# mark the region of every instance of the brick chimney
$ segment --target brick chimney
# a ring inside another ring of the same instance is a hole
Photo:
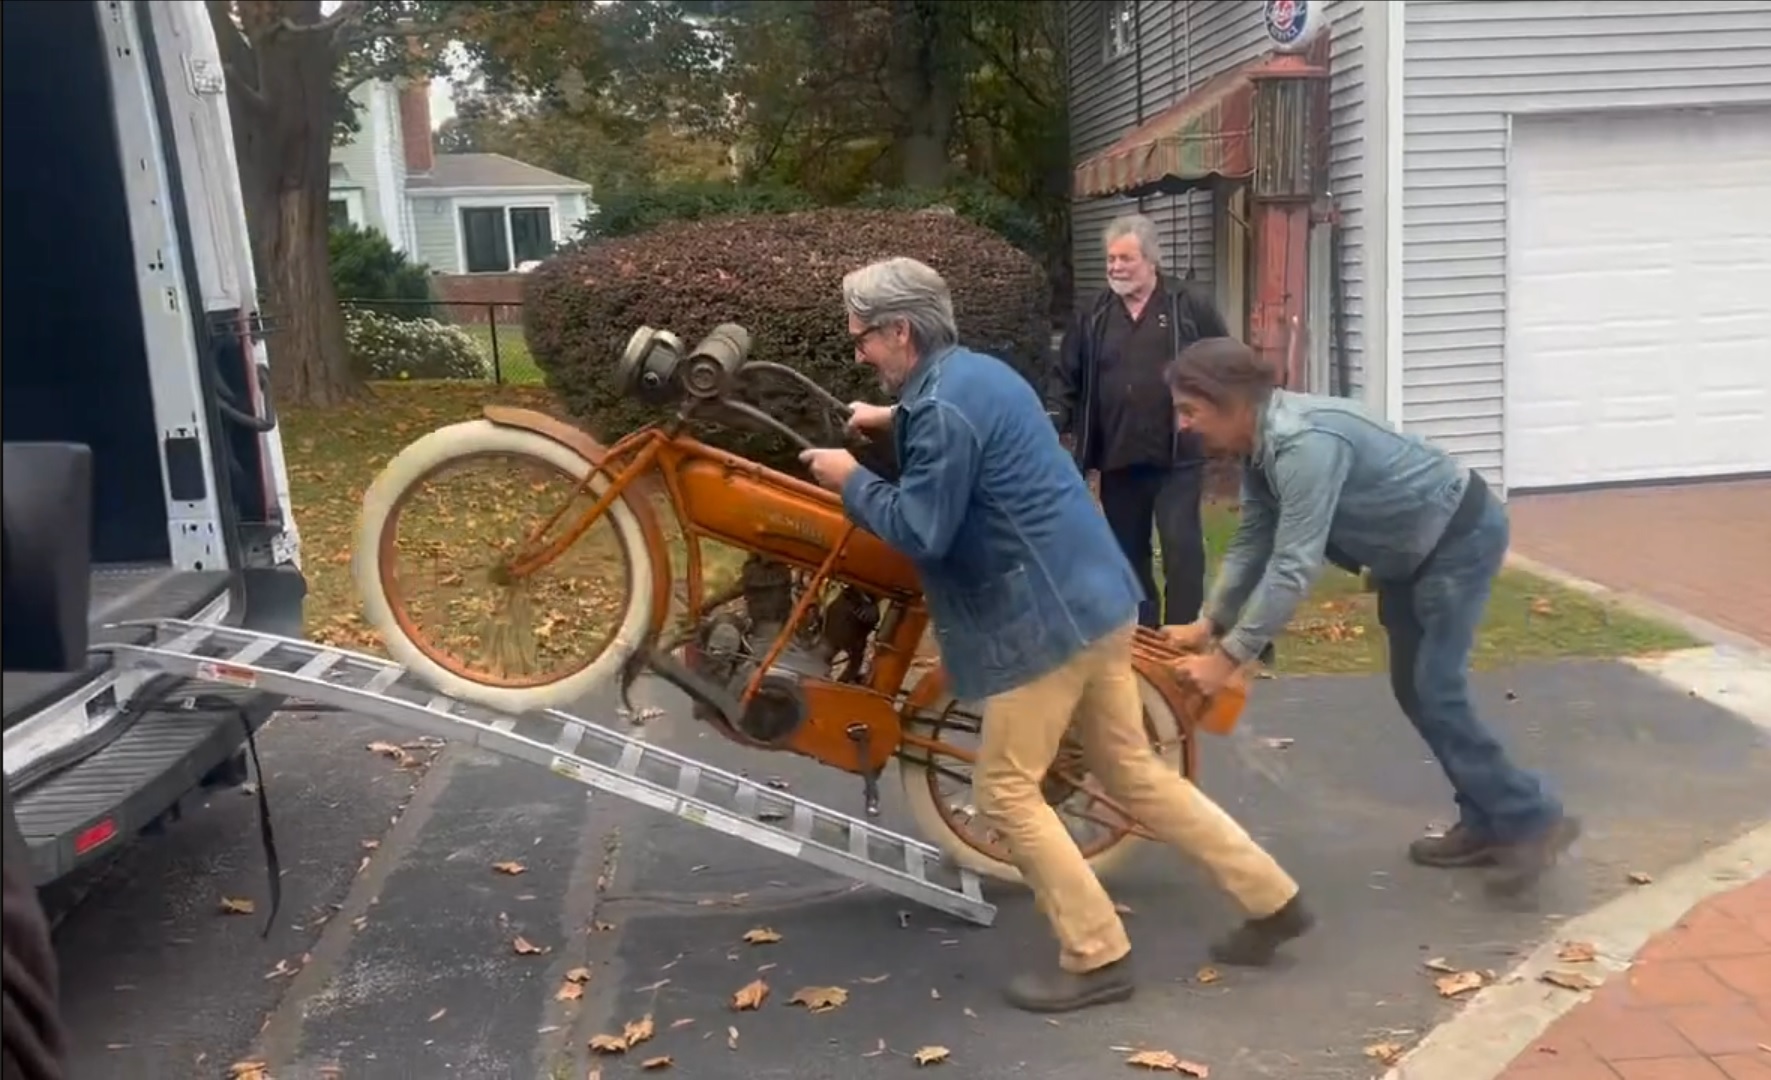
[[[407,79],[399,92],[399,111],[400,131],[408,173],[428,174],[434,166],[434,147],[429,100],[429,79],[422,77]]]

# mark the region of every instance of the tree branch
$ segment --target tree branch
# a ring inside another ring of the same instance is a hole
[[[1043,95],[1029,84],[1014,66],[1005,61],[998,49],[979,35],[973,26],[968,25],[961,31],[967,42],[1018,88],[1036,108],[1046,109],[1050,107]]]
[[[264,111],[270,108],[260,88],[259,70],[256,55],[247,42],[235,19],[231,0],[206,0],[206,8],[222,59],[224,74],[228,79],[230,98],[237,98],[256,110]]]
[[[324,16],[314,23],[300,24],[287,17],[281,19],[276,29],[295,34],[330,34],[360,20],[366,14],[368,6],[366,0],[344,0],[332,14]]]

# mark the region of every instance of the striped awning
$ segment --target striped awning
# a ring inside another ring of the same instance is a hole
[[[1262,57],[1214,77],[1104,150],[1083,161],[1074,171],[1073,192],[1077,198],[1179,194],[1215,177],[1242,178],[1252,175],[1255,158],[1253,131],[1254,80],[1257,73],[1272,62],[1272,57]]]

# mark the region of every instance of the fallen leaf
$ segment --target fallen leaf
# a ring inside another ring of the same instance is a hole
[[[1435,988],[1441,997],[1452,998],[1480,988],[1484,985],[1485,980],[1482,974],[1476,971],[1460,971],[1440,977],[1435,981]]]
[[[1442,956],[1425,961],[1424,966],[1430,970],[1448,974],[1455,973],[1459,970]]]
[[[595,1052],[603,1054],[624,1054],[628,1048],[624,1039],[620,1036],[605,1034],[599,1034],[592,1037],[589,1041],[589,1049]]]
[[[673,1059],[667,1055],[647,1059],[641,1063],[641,1070],[653,1071],[660,1070],[670,1067],[673,1063]]]
[[[1201,968],[1196,972],[1195,981],[1202,985],[1208,985],[1221,980],[1221,974],[1213,967],[1207,966]]]
[[[255,910],[255,904],[253,900],[223,897],[220,903],[220,911],[224,914],[252,914]]]
[[[1131,1066],[1153,1071],[1164,1071],[1195,1078],[1207,1078],[1210,1074],[1207,1066],[1180,1058],[1171,1052],[1160,1050],[1144,1050],[1130,1054],[1125,1063]]]
[[[753,945],[778,943],[783,940],[783,936],[771,928],[759,927],[746,931],[742,938],[745,942]]]
[[[584,992],[581,984],[575,982],[567,981],[561,984],[555,995],[555,1000],[564,1002],[581,1000]]]
[[[671,1023],[670,1030],[676,1030],[691,1025],[695,1022],[693,1018],[679,1018]]]
[[[1531,599],[1529,606],[1532,615],[1545,616],[1553,615],[1556,611],[1551,601],[1545,597],[1538,596]]]
[[[1581,972],[1553,970],[1544,971],[1540,976],[1540,981],[1569,990],[1582,991],[1593,989],[1600,985],[1599,981]]]
[[[732,1008],[739,1011],[753,1010],[758,1008],[767,997],[770,991],[768,985],[762,979],[757,979],[739,989],[733,995],[731,1003]]]
[[[569,982],[581,984],[586,983],[592,978],[592,971],[586,967],[576,967],[565,973],[564,978]]]
[[[1393,1065],[1403,1057],[1404,1049],[1402,1044],[1394,1042],[1380,1042],[1364,1047],[1364,1055],[1386,1065]]]
[[[624,1027],[623,1038],[629,1048],[648,1041],[653,1037],[655,1030],[652,1014],[647,1014],[637,1021],[629,1021]]]
[[[739,1039],[739,1032],[737,1028],[732,1026],[728,1026],[727,1035],[727,1045],[729,1050],[737,1050]]]
[[[1596,949],[1591,943],[1577,941],[1564,943],[1557,952],[1557,959],[1562,962],[1573,963],[1583,963],[1593,961],[1596,957]]]
[[[522,863],[514,861],[503,861],[492,864],[492,869],[499,873],[513,876],[525,873],[526,867]]]
[[[513,941],[512,946],[514,952],[520,955],[536,955],[544,953],[545,949],[530,942],[524,937],[519,935]]]
[[[444,1016],[448,1012],[447,1007],[437,1009],[433,1014],[428,1017],[429,1022],[434,1022]]]
[[[916,1050],[912,1056],[913,1063],[919,1067],[946,1062],[950,1056],[950,1050],[943,1046],[926,1046]]]
[[[265,1062],[256,1060],[248,1060],[233,1063],[229,1067],[228,1077],[232,1080],[269,1080],[266,1070],[267,1066]]]
[[[796,1004],[805,1006],[812,1014],[835,1010],[847,1002],[849,991],[840,987],[828,987],[808,987],[800,989],[788,1000],[790,1005]]]
[[[603,933],[614,930],[614,924],[601,920],[592,922],[591,928],[591,932],[596,933]]]
[[[888,980],[890,977],[889,973],[873,976],[861,977],[858,981],[864,984],[871,985],[876,985]]]
[[[593,1066],[589,1071],[585,1080],[602,1080],[602,1074],[600,1068]]]
[[[1627,876],[1629,883],[1637,885],[1645,885],[1650,884],[1654,881],[1653,876],[1645,872],[1635,871],[1629,873]]]

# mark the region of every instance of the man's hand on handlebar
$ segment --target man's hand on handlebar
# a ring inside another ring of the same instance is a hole
[[[849,403],[849,415],[845,425],[845,432],[851,437],[864,437],[870,434],[889,430],[893,422],[895,407],[877,405],[859,401]]]

